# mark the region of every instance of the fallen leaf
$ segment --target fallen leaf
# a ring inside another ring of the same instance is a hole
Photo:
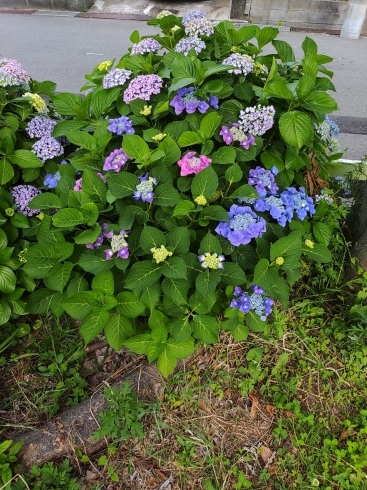
[[[266,404],[265,407],[266,411],[270,414],[273,415],[273,412],[272,414],[274,407],[275,406],[268,404]]]
[[[255,419],[259,404],[259,400],[253,393],[249,393],[249,397],[252,401],[252,405],[250,411],[250,417]]]
[[[90,481],[95,480],[98,476],[97,474],[91,471],[87,470],[86,473],[86,481]]]
[[[271,465],[267,467],[269,475],[273,475],[273,474],[277,473],[277,472],[279,469],[278,465],[274,464],[275,465]]]
[[[258,451],[264,463],[267,464],[272,455],[272,451],[266,446],[261,446]]]

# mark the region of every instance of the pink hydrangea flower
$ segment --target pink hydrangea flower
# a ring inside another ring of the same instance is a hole
[[[180,175],[185,176],[193,173],[196,174],[202,170],[209,166],[212,160],[204,155],[199,156],[195,156],[196,152],[193,151],[188,153],[181,159],[177,162],[181,169]]]

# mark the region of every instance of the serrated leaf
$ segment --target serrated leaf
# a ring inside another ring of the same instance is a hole
[[[79,329],[80,333],[86,345],[87,344],[92,341],[103,329],[107,323],[109,319],[109,313],[105,310],[99,309],[98,311],[94,311],[88,314],[82,321]]]
[[[327,263],[332,261],[332,257],[330,252],[327,247],[321,244],[314,243],[313,248],[304,247],[303,251],[308,257],[315,261],[319,263]]]
[[[123,139],[122,147],[129,157],[134,159],[138,162],[143,162],[145,158],[150,152],[149,146],[147,144],[144,139],[137,135],[134,134],[130,135],[125,135]]]
[[[253,311],[250,311],[250,312],[246,314],[246,322],[251,331],[258,332],[263,332],[267,330],[266,322],[262,321],[258,315]]]
[[[9,162],[5,157],[1,157],[0,160],[0,185],[4,185],[12,179],[14,175],[14,170],[12,166]]]
[[[94,150],[97,146],[97,141],[93,136],[88,133],[84,131],[73,131],[69,132],[67,137],[70,142],[80,147],[90,151]]]
[[[137,298],[133,292],[128,291],[124,291],[119,293],[116,298],[118,302],[116,309],[120,315],[130,318],[135,318],[143,314],[146,309],[146,305]]]
[[[207,315],[198,315],[193,318],[192,325],[193,332],[195,337],[200,340],[204,343],[209,344],[217,342],[219,333],[220,326],[216,319],[211,316]]]
[[[134,264],[131,268],[128,276],[125,283],[125,288],[133,290],[140,290],[148,287],[159,279],[161,275],[161,264],[154,264],[148,261],[142,261]]]
[[[137,186],[140,182],[137,176],[126,172],[121,172],[119,173],[112,173],[106,176],[108,185],[108,187],[115,198],[119,199],[128,196],[132,196]]]
[[[187,342],[191,335],[191,327],[189,319],[189,317],[184,317],[186,318],[179,318],[170,322],[168,326],[170,327],[173,338],[178,342]]]
[[[221,277],[219,272],[214,270],[215,271],[204,271],[199,274],[196,278],[195,282],[197,294],[205,298],[206,297],[215,290],[216,286],[219,284]]]
[[[176,188],[169,184],[161,184],[155,189],[153,203],[158,206],[163,206],[172,207],[182,200],[181,199],[180,195]]]
[[[114,293],[114,278],[113,273],[109,270],[100,273],[93,278],[91,286],[93,291],[97,291],[103,293],[107,295],[113,295]]]
[[[312,231],[313,229],[313,234],[316,240],[323,245],[328,246],[331,240],[333,231],[332,228],[325,223],[321,222],[318,221],[313,223]]]
[[[212,196],[217,189],[219,183],[217,175],[213,168],[210,166],[197,173],[194,177],[191,186],[191,190],[194,198],[200,196],[204,196],[207,200]]]
[[[28,207],[31,209],[60,209],[62,206],[60,199],[57,195],[49,192],[44,192],[36,196],[29,202]]]
[[[125,340],[131,337],[134,333],[134,329],[130,321],[123,315],[114,313],[109,316],[108,322],[105,326],[104,331],[105,336],[107,341],[112,348],[116,350],[120,350],[123,345]]]
[[[5,266],[0,266],[0,291],[6,294],[8,294],[14,291],[16,283],[16,277],[13,271],[7,267]]]
[[[152,339],[150,334],[142,334],[131,337],[124,341],[123,345],[133,352],[141,355],[147,353],[148,347]]]
[[[189,230],[185,227],[178,227],[166,234],[167,245],[172,252],[176,254],[184,254],[189,251],[190,243],[190,234]]]
[[[162,265],[161,272],[166,277],[174,279],[185,279],[187,275],[186,266],[184,260],[180,257],[170,257],[164,261]]]
[[[167,342],[165,347],[169,356],[178,359],[184,359],[188,357],[195,351],[195,347],[193,341],[188,341],[190,340],[178,342],[176,338],[175,340],[170,338]]]
[[[246,283],[246,276],[240,265],[229,262],[224,262],[224,270],[221,271],[221,280],[226,284],[230,285],[239,286]]]
[[[83,319],[91,311],[93,307],[97,307],[100,303],[96,294],[92,291],[83,291],[68,298],[63,301],[62,305],[66,312],[75,319]]]
[[[177,359],[170,356],[165,347],[162,352],[160,354],[157,361],[157,367],[160,372],[166,377],[168,377],[174,370],[177,364]]]
[[[10,162],[17,165],[21,168],[28,169],[42,167],[43,165],[39,158],[30,150],[16,150],[9,158]]]
[[[52,218],[54,225],[58,227],[69,228],[73,228],[81,224],[85,223],[85,219],[83,215],[79,210],[71,208],[60,209]]]
[[[50,289],[55,291],[62,292],[64,288],[68,282],[74,265],[72,262],[65,262],[63,263],[59,263],[54,265],[50,270],[44,280],[46,286]]]
[[[164,247],[166,244],[166,238],[163,232],[155,227],[149,226],[144,226],[140,238],[140,245],[143,250],[147,253],[151,253],[150,250],[152,248],[160,248],[162,244]]]
[[[286,142],[287,143],[299,149],[305,144],[309,137],[312,132],[312,128],[311,119],[309,115],[298,111],[290,111],[282,114],[279,120],[279,127],[281,135]]]

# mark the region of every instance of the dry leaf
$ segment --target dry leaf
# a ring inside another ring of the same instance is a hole
[[[278,465],[274,464],[275,465],[271,465],[267,467],[269,475],[273,475],[273,474],[277,473],[277,472],[279,469]]]
[[[252,404],[250,412],[250,416],[251,418],[255,418],[259,405],[259,400],[253,393],[249,393],[248,397],[252,400]]]
[[[266,411],[271,415],[273,415],[274,406],[269,404],[266,404],[265,407]]]
[[[272,455],[272,451],[266,446],[261,446],[259,449],[259,453],[264,463],[267,464]]]

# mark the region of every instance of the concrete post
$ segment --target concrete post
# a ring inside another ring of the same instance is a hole
[[[230,9],[230,19],[235,19],[240,20],[244,18],[244,14],[246,5],[246,0],[231,0]]]
[[[367,0],[349,0],[348,5],[346,16],[342,28],[340,35],[341,38],[352,39],[359,39],[361,31],[364,21],[367,9]]]

